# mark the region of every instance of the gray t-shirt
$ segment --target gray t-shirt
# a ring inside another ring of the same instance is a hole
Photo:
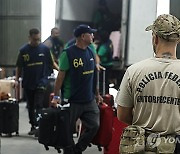
[[[180,134],[180,60],[176,60],[160,58],[150,58],[145,60],[144,60],[133,65],[128,68],[124,76],[117,95],[115,102],[119,105],[123,107],[133,107],[133,119],[132,124],[140,126],[150,131],[159,133],[163,135],[170,134]]]

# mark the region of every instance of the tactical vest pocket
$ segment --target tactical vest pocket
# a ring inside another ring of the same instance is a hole
[[[133,153],[133,154],[137,153],[141,154],[139,153],[144,153],[145,151],[145,130],[142,128],[138,126],[134,125],[131,125],[125,128],[121,137],[120,146],[120,153],[122,154]]]

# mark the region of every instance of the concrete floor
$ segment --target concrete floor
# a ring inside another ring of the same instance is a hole
[[[19,104],[20,108],[20,112],[19,127],[19,136],[12,135],[14,136],[12,137],[7,137],[3,135],[1,138],[1,143],[0,154],[57,154],[57,151],[53,148],[50,147],[50,150],[48,151],[45,150],[43,146],[44,145],[39,144],[37,139],[36,139],[32,136],[27,135],[28,130],[29,132],[30,126],[28,122],[28,116],[26,107],[26,103],[23,103],[23,102]],[[91,146],[93,147],[88,147],[85,152],[82,153],[84,154],[103,154],[103,152],[99,152],[96,146]]]

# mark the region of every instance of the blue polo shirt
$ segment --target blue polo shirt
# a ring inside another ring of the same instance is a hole
[[[24,88],[33,90],[37,88],[42,88],[46,86],[48,82],[49,68],[49,67],[53,65],[53,60],[49,50],[48,47],[47,47],[41,43],[36,47],[32,47],[30,44],[26,44],[22,47],[20,49],[16,65],[17,67],[22,68],[23,74],[22,73],[23,81],[23,86]]]
[[[50,49],[55,58],[58,59],[60,55],[60,49],[63,48],[64,44],[64,43],[61,39],[57,38],[54,38],[50,36],[50,37],[47,38],[44,42],[47,40],[51,40],[49,41],[53,44],[52,45],[51,49]]]
[[[60,69],[66,71],[66,74],[61,91],[62,91],[63,98],[68,99],[68,102],[77,103],[81,103],[90,102],[94,99],[95,93],[95,85],[96,87],[95,78],[95,71],[96,71],[94,55],[91,49],[88,46],[85,50],[77,47],[76,45],[72,45],[63,52],[60,58]]]

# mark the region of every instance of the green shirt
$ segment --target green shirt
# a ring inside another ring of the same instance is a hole
[[[103,66],[112,66],[113,62],[112,64],[112,45],[110,45],[112,44],[108,45],[104,43],[105,44],[100,45],[99,49],[98,50],[98,54],[100,58],[100,64]]]
[[[60,70],[65,71],[66,71],[66,73],[63,83],[63,88],[61,88],[65,91],[63,92],[64,96],[62,96],[66,99],[70,99],[69,98],[71,94],[70,92],[71,86],[70,82],[69,69],[70,67],[69,62],[66,51],[63,51],[59,59],[59,66]]]

